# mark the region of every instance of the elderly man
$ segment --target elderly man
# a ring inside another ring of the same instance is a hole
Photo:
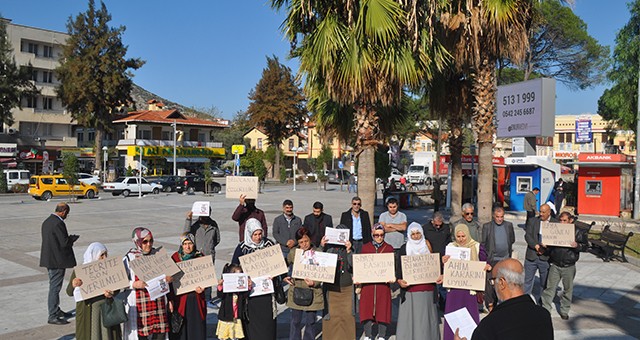
[[[531,218],[527,223],[525,233],[525,240],[527,244],[526,255],[524,266],[525,270],[525,293],[532,294],[534,283],[535,273],[539,270],[541,291],[546,287],[549,265],[548,261],[549,257],[546,254],[546,248],[542,242],[541,237],[541,229],[549,222],[557,222],[550,217],[551,213],[551,209],[547,204],[543,204],[540,208],[540,216]],[[539,301],[540,295],[534,295],[535,301]]]
[[[575,241],[571,244],[571,248],[565,247],[549,246],[548,250],[550,264],[547,285],[542,294],[542,306],[551,313],[553,305],[553,299],[560,281],[562,281],[563,291],[560,301],[560,315],[563,320],[568,320],[572,299],[573,283],[576,273],[576,268],[575,264],[578,260],[580,251],[585,251],[588,247],[588,238],[587,231],[579,228],[575,228]],[[569,212],[561,212],[559,217],[560,223],[573,223],[574,219]]]
[[[286,259],[291,249],[297,244],[295,235],[298,229],[302,228],[302,220],[293,214],[293,202],[288,199],[283,201],[282,207],[283,213],[275,218],[272,225],[273,231],[273,235],[277,242],[281,247],[285,259]]]
[[[441,273],[443,273],[443,265],[442,258],[445,254],[446,247],[451,241],[451,231],[449,226],[444,224],[444,218],[441,212],[435,212],[432,217],[432,219],[428,224],[424,226],[425,239],[428,240],[432,248],[432,252],[439,253],[441,261]],[[442,286],[442,284],[437,284],[439,296],[438,303],[441,310],[444,311],[447,289]]]
[[[451,229],[452,241],[455,241],[455,233],[453,232],[455,228],[458,224],[464,224],[468,227],[470,232],[470,236],[476,241],[480,241],[482,234],[481,226],[478,221],[474,219],[474,208],[473,204],[469,203],[465,203],[462,207],[462,218],[457,221],[451,223],[450,227]]]
[[[530,219],[536,216],[537,210],[537,196],[540,190],[536,187],[531,191],[529,191],[525,194],[523,207],[527,214],[526,217],[526,221],[525,226],[529,221]]]
[[[482,232],[481,243],[485,248],[487,255],[487,262],[493,267],[500,261],[511,257],[512,253],[512,247],[515,242],[515,233],[512,223],[504,220],[505,210],[501,207],[494,207],[492,215],[492,221],[483,225]],[[495,292],[487,280],[485,292],[485,301],[487,308],[491,311],[495,305],[496,299]]]
[[[372,237],[371,222],[369,213],[361,208],[362,202],[360,197],[356,196],[351,199],[351,208],[341,214],[340,223],[346,226],[350,229],[350,241],[352,244],[354,253],[358,254],[361,253],[362,245],[372,241]]]
[[[519,261],[514,259],[508,259],[498,262],[492,271],[490,280],[501,303],[497,305],[491,313],[482,320],[474,331],[471,340],[498,339],[541,340],[554,339],[553,326],[550,315],[545,309],[535,304],[523,291],[523,268]],[[454,339],[461,340],[456,329]]]

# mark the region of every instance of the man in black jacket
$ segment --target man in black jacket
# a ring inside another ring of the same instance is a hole
[[[511,258],[512,254],[512,247],[515,242],[515,235],[512,223],[504,220],[505,210],[501,207],[495,207],[493,210],[493,218],[491,222],[484,224],[482,230],[481,243],[485,248],[487,256],[487,262],[493,267],[500,261],[504,259]],[[494,305],[496,299],[495,292],[490,285],[488,276],[485,287],[485,301],[487,308],[491,311]]]
[[[556,290],[561,280],[563,285],[563,293],[560,300],[560,315],[563,320],[568,320],[572,299],[573,283],[576,273],[576,269],[575,264],[578,260],[580,251],[585,251],[588,247],[588,238],[587,231],[579,228],[575,228],[575,241],[571,244],[572,248],[552,246],[548,247],[549,260],[550,264],[547,285],[541,296],[542,306],[551,313],[553,305],[553,299],[556,294]],[[559,216],[560,223],[573,223],[574,219],[569,212],[564,211]]]
[[[546,203],[540,206],[540,213],[538,217],[533,217],[527,221],[525,232],[525,239],[527,246],[524,263],[525,273],[525,294],[532,294],[536,270],[539,271],[541,291],[546,287],[549,265],[547,252],[546,248],[542,242],[540,229],[549,222],[558,222],[551,217],[551,209]],[[540,295],[534,296],[536,301],[540,300]]]
[[[313,245],[316,246],[320,246],[320,243],[325,234],[326,227],[333,228],[333,223],[331,215],[329,215],[323,212],[323,204],[317,200],[313,205],[312,213],[305,216],[302,226],[306,228],[310,231]]]
[[[59,306],[59,294],[62,286],[66,268],[73,268],[76,264],[75,256],[72,247],[74,242],[78,239],[78,235],[68,235],[66,225],[64,221],[68,216],[70,209],[66,203],[59,203],[56,207],[54,214],[50,215],[42,224],[42,242],[40,258],[40,267],[44,267],[48,269],[49,282],[48,305],[48,324],[64,325],[69,323],[66,319],[73,316],[73,314],[62,311]]]
[[[432,252],[439,253],[441,262],[441,273],[443,273],[443,265],[442,258],[445,254],[446,247],[451,241],[451,230],[449,226],[444,223],[444,217],[440,211],[434,213],[430,222],[424,226],[425,239],[428,240],[432,248]],[[439,296],[438,303],[441,310],[444,311],[444,305],[445,307],[447,289],[442,286],[442,284],[437,284]]]
[[[356,196],[352,198],[351,203],[352,207],[347,211],[343,212],[341,216],[340,223],[350,228],[350,241],[352,245],[354,253],[358,254],[361,253],[362,245],[372,241],[371,221],[368,212],[361,209],[362,202],[360,197]]]

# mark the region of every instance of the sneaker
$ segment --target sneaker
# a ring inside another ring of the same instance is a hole
[[[570,319],[569,318],[568,314],[560,314],[561,318],[561,319],[566,320]]]
[[[58,318],[71,318],[75,315],[74,314],[69,312],[65,312],[61,310],[59,310],[57,314]]]
[[[48,320],[48,324],[59,325],[64,325],[69,324],[69,321],[62,317],[57,317],[57,318],[52,320]]]

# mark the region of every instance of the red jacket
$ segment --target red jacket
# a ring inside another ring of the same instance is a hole
[[[390,324],[391,320],[391,290],[389,284],[377,283],[375,284],[363,284],[362,287],[360,301],[360,318],[361,322],[368,320],[372,320],[378,323],[383,323]],[[394,251],[393,247],[385,242],[377,249],[375,247],[372,242],[362,245],[362,253],[393,253]]]

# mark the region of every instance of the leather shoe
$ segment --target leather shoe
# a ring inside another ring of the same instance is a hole
[[[567,314],[561,314],[560,317],[561,315],[561,319],[566,320],[570,319],[569,318],[569,315]]]
[[[53,320],[48,320],[49,325],[50,324],[57,325],[64,325],[69,324],[69,321],[68,321],[63,318],[57,317],[59,318],[57,318]]]
[[[58,318],[72,318],[74,316],[73,313],[67,312],[65,312],[61,310],[57,313]]]

